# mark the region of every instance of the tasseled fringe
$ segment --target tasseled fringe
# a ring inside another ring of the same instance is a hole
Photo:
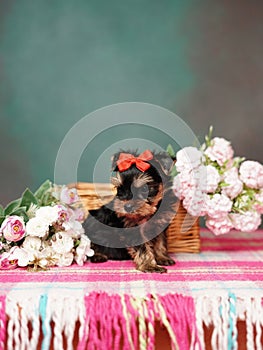
[[[5,312],[8,318],[7,327],[7,343],[5,349],[10,350],[35,350],[39,348],[42,350],[50,350],[52,341],[54,350],[63,350],[65,349],[72,350],[76,348],[73,343],[73,339],[82,337],[82,333],[78,337],[77,331],[83,330],[85,321],[85,311],[84,298],[82,293],[73,293],[76,291],[67,291],[61,290],[60,294],[50,289],[49,293],[40,295],[31,291],[27,294],[20,291],[13,291],[7,296]]]
[[[164,296],[149,295],[145,298],[141,298],[124,295],[109,295],[105,293],[92,293],[85,297],[86,313],[86,327],[83,336],[78,345],[78,350],[87,349],[119,349],[122,343],[122,350],[155,350],[155,321],[158,320],[166,329],[170,337],[172,350],[187,349],[201,349],[196,327],[194,302],[192,298],[169,294]]]
[[[217,350],[225,349],[230,350],[238,350],[238,341],[237,320],[244,321],[246,326],[246,348],[250,350],[263,350],[262,343],[261,344],[263,321],[263,310],[262,299],[261,297],[251,298],[238,298],[238,302],[236,295],[232,293],[228,293],[230,294],[223,297],[199,297],[195,300],[196,308],[196,313],[197,327],[202,348],[205,349],[204,338],[204,331],[203,324],[207,327],[211,326],[213,328],[211,341],[212,349]]]
[[[247,349],[262,349],[261,341],[263,321],[263,308],[261,298],[238,298],[232,293],[223,297],[198,297],[194,299],[190,297],[174,294],[169,294],[162,296],[152,294],[145,297],[135,297],[128,295],[111,295],[94,292],[85,296],[80,292],[75,291],[71,294],[61,291],[61,295],[50,289],[45,295],[22,295],[17,291],[8,295],[6,300],[0,295],[0,350],[34,350],[38,348],[42,350],[49,350],[52,346],[53,350],[75,349],[80,350],[91,349],[104,350],[108,349],[139,350],[155,350],[155,338],[156,322],[160,323],[166,330],[170,338],[171,350],[200,350],[205,349],[204,333],[204,325],[213,327],[211,342],[213,350],[220,349],[233,350],[237,349],[237,319],[244,320],[246,324],[247,338]]]

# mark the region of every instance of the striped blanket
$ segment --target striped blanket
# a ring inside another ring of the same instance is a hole
[[[179,253],[174,256],[177,264],[168,268],[168,274],[146,274],[136,271],[132,261],[111,261],[100,264],[87,263],[82,267],[75,265],[38,272],[29,272],[25,269],[5,270],[0,271],[0,349],[36,350],[38,348],[45,350],[51,349],[51,342],[54,349],[119,349],[121,343],[123,349],[155,349],[155,327],[157,319],[168,332],[171,343],[171,349],[205,349],[204,326],[214,326],[211,341],[213,349],[237,349],[237,320],[245,320],[247,349],[262,349],[263,304],[263,232],[247,233],[233,233],[223,236],[217,237],[206,231],[201,233],[202,252],[198,254]]]

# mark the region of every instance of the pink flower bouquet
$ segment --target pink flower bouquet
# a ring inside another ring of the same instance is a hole
[[[200,150],[194,147],[186,147],[177,152],[174,177],[173,182],[173,189],[176,196],[182,201],[183,205],[189,214],[193,216],[204,216],[206,225],[210,230],[216,234],[222,234],[227,233],[232,229],[236,229],[242,231],[253,231],[257,229],[261,223],[261,215],[263,212],[263,166],[259,162],[246,160],[244,158],[234,157],[234,151],[229,141],[219,137],[211,138],[212,128],[210,128],[210,132]]]
[[[70,266],[74,261],[81,266],[87,259],[87,257],[93,255],[93,251],[90,247],[90,242],[88,238],[85,234],[81,223],[84,219],[84,212],[80,201],[76,189],[63,186],[52,185],[50,181],[47,181],[33,194],[28,188],[23,194],[21,198],[10,203],[5,209],[0,206],[0,268],[5,269],[12,269],[18,266],[22,267],[27,266],[35,270],[39,268],[44,269],[54,266]]]

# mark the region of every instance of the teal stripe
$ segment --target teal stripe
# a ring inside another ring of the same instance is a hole
[[[228,350],[234,350],[236,349],[237,339],[237,332],[234,336],[233,331],[235,326],[236,328],[236,305],[237,299],[235,295],[235,294],[230,292],[229,295],[229,318],[228,337]]]
[[[46,313],[47,307],[48,295],[46,294],[42,295],[41,295],[40,299],[39,310],[40,317],[42,321],[42,326],[43,340],[41,346],[41,350],[48,350],[50,349],[51,329],[50,325],[50,320],[48,320],[49,322],[47,322],[47,312]]]

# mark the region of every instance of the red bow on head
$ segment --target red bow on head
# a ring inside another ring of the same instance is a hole
[[[135,164],[138,169],[143,172],[150,168],[150,164],[146,162],[150,160],[153,158],[153,154],[148,150],[146,150],[137,157],[131,154],[127,153],[120,153],[119,158],[117,162],[117,165],[120,172],[122,172],[130,168],[132,164]]]

